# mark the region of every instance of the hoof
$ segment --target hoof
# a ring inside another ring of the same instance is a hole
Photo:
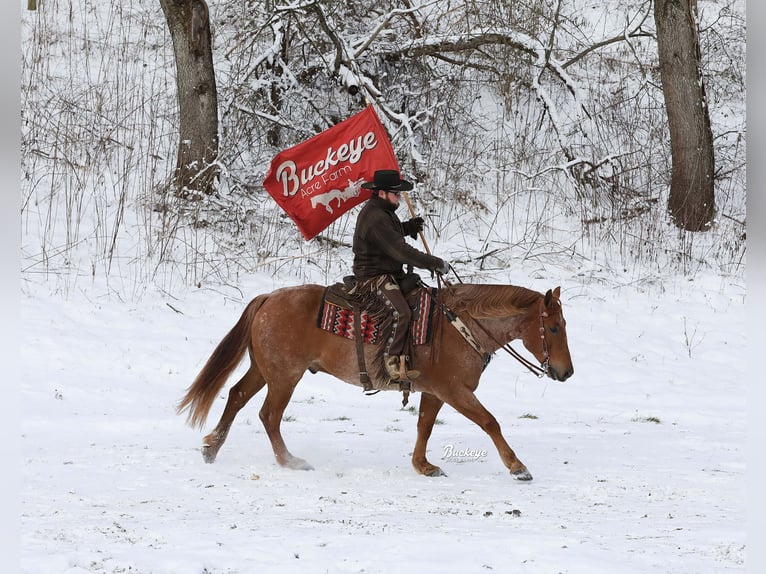
[[[215,460],[217,451],[209,445],[203,445],[201,450],[205,463],[212,464]]]
[[[314,470],[314,467],[304,460],[296,457],[292,457],[286,461],[282,466],[295,470],[302,470],[307,471]]]
[[[533,478],[530,472],[525,468],[516,472],[512,472],[511,474],[514,479],[521,481],[531,481]]]
[[[438,467],[434,467],[434,468],[427,471],[423,473],[425,476],[430,477],[446,477],[447,475],[442,469]]]

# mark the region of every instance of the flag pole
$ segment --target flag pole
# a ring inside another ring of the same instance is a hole
[[[404,197],[412,217],[415,217],[416,215],[408,194],[405,190],[401,192]],[[426,240],[422,230],[417,233],[423,243],[425,250],[429,255],[433,255],[432,254]],[[442,280],[445,285],[449,286],[451,284],[441,275],[437,273],[437,282],[440,288]],[[411,267],[408,268],[408,272],[411,271]]]
[[[410,213],[413,218],[417,216],[416,215],[408,194],[406,191],[402,191],[402,194],[409,209]],[[421,229],[418,234],[424,246],[426,252],[430,255],[432,254],[425,238],[423,231]],[[370,105],[374,105],[367,96],[365,97],[365,101],[368,106]]]
[[[403,196],[409,209],[410,213],[413,218],[417,216],[416,215],[408,194],[406,191],[402,191]],[[426,241],[424,234],[421,229],[418,234],[424,246],[427,253],[431,255],[430,249]]]

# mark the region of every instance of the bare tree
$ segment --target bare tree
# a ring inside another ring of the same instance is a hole
[[[198,197],[200,193],[212,193],[219,171],[217,162],[218,150],[218,108],[216,84],[212,58],[212,48],[208,6],[204,0],[160,0],[168,25],[173,43],[176,66],[177,90],[180,115],[178,152],[175,176],[175,190],[177,195],[189,198]]]
[[[701,61],[699,39],[697,33],[696,0],[655,0],[654,12],[657,31],[660,71],[671,141],[672,171],[668,208],[677,226],[690,231],[702,231],[710,228],[715,212],[713,139],[705,90],[700,67]]]

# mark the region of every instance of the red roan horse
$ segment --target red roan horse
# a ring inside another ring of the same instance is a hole
[[[311,469],[310,464],[288,452],[280,430],[282,416],[296,386],[306,371],[328,373],[347,383],[361,386],[354,341],[323,331],[316,323],[324,288],[318,284],[279,289],[257,297],[250,302],[236,324],[218,345],[178,406],[179,414],[188,409],[188,424],[202,428],[212,404],[247,350],[250,356],[250,368],[230,390],[224,411],[215,429],[204,438],[202,450],[205,462],[212,463],[225,440],[235,416],[257,392],[267,385],[267,393],[259,414],[279,465],[295,469]],[[439,290],[439,300],[462,320],[485,352],[492,353],[514,340],[521,339],[526,348],[544,366],[548,377],[562,382],[574,373],[560,300],[560,288],[541,293],[520,287],[499,285],[455,284]],[[439,410],[445,402],[478,425],[490,436],[503,462],[515,479],[531,480],[532,476],[507,443],[495,418],[474,395],[486,361],[449,322],[444,321],[431,344],[414,347],[413,366],[422,373],[412,384],[412,390],[421,392],[416,442],[411,461],[417,472],[429,476],[443,476],[441,469],[426,459],[426,448]],[[375,356],[375,345],[365,345],[366,363],[370,365]]]

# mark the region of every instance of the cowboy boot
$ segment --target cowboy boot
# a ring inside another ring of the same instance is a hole
[[[400,379],[400,360],[398,355],[387,355],[384,360],[384,364],[386,371],[388,375],[391,380],[395,381]]]
[[[393,381],[402,381],[413,380],[420,376],[420,371],[410,369],[409,371],[406,366],[406,359],[405,355],[390,355],[385,357],[384,364],[389,378]]]
[[[399,374],[400,380],[404,380],[411,381],[415,379],[420,376],[420,371],[416,370],[408,370],[406,364],[406,356],[401,354],[400,359],[400,365]]]

